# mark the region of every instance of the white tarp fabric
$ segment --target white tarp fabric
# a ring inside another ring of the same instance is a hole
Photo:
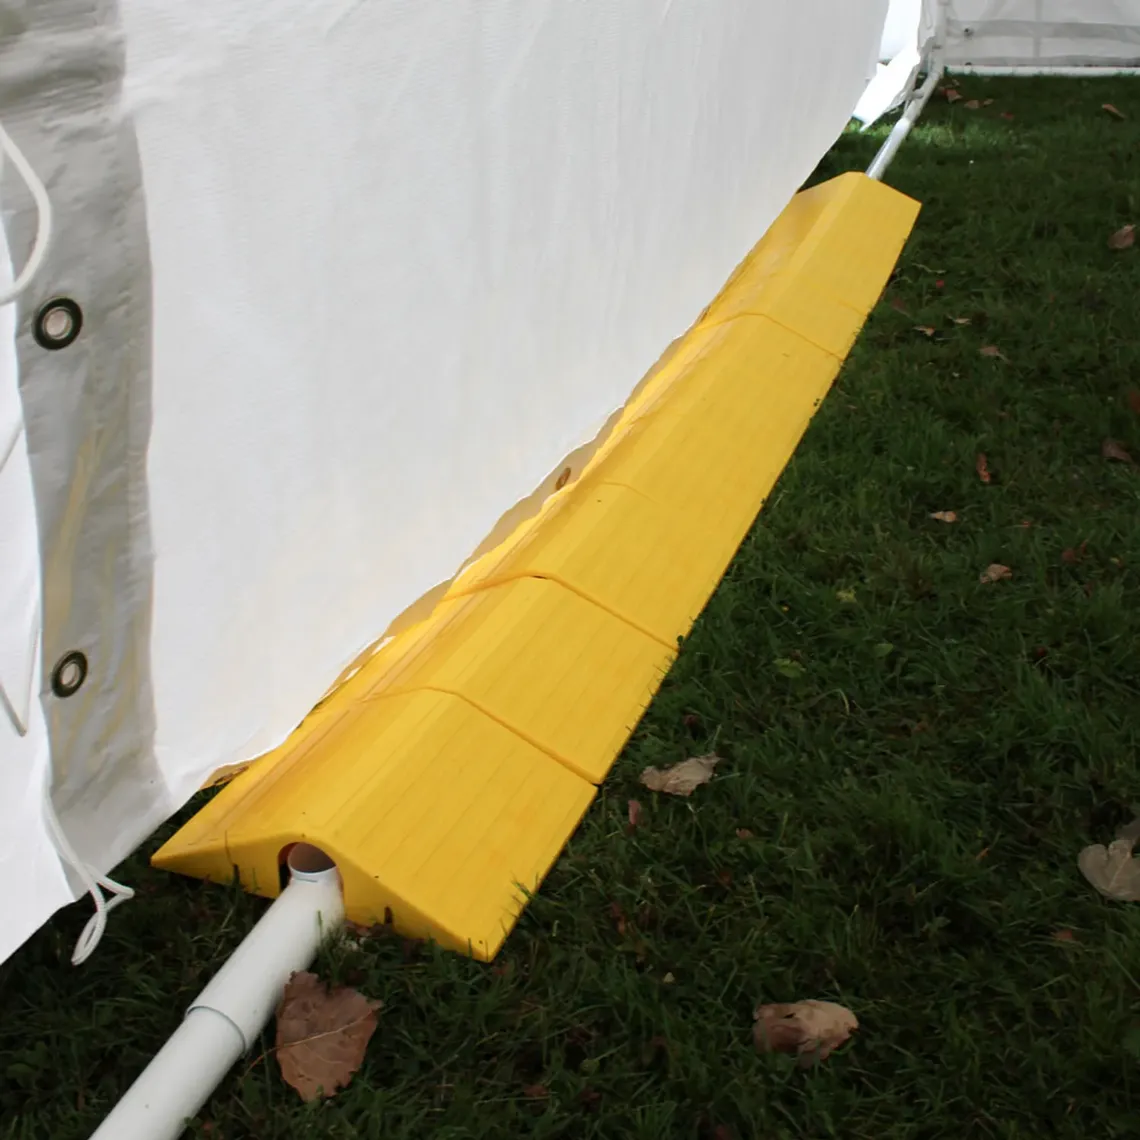
[[[880,46],[880,64],[853,112],[853,116],[867,127],[903,102],[911,90],[935,33],[935,10],[928,0],[891,0]]]
[[[25,880],[15,898],[0,897],[0,954],[18,945],[36,930],[46,916],[43,909],[28,902],[39,897],[66,901],[70,890],[52,846],[44,841],[42,806],[48,783],[49,752],[46,725],[38,698],[38,644],[40,629],[39,562],[34,499],[17,381],[15,305],[0,306],[0,868]],[[0,225],[0,294],[8,290],[14,279],[4,228]]]
[[[1040,68],[1076,66],[1140,67],[1140,0],[950,0],[946,33],[946,61],[949,66],[1029,67]]]
[[[903,51],[913,45],[917,30],[924,17],[924,8],[926,17],[930,19],[931,0],[890,0],[887,17],[881,41],[879,57],[884,64],[895,58]]]
[[[674,337],[685,329],[837,138],[874,67],[888,0],[809,0],[783,5],[695,0],[479,0],[96,0],[0,0],[0,115],[50,189],[58,216],[57,241],[13,328],[0,324],[0,396],[18,376],[42,567],[42,669],[31,704],[38,729],[18,738],[0,718],[0,845],[0,959],[71,896],[35,807],[50,741],[53,802],[76,848],[99,872],[109,870],[221,766],[246,760],[280,743],[341,671],[407,605],[454,572],[502,514],[599,428]],[[31,335],[38,306],[60,294],[76,300],[85,316],[81,338],[63,351],[46,351]],[[13,262],[27,257],[35,226],[27,195],[7,173],[0,194]],[[76,649],[89,660],[88,681],[64,700],[48,684],[53,664]],[[34,531],[25,518],[13,561],[23,588]],[[16,639],[0,630],[5,684]],[[20,595],[21,614],[39,606],[35,590]]]

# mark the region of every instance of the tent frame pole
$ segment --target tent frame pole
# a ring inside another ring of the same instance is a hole
[[[928,48],[926,66],[926,78],[923,84],[913,92],[902,114],[866,171],[868,177],[881,181],[888,168],[925,108],[945,73],[944,60],[944,44],[949,0],[938,0],[935,16],[934,34]]]
[[[982,77],[1048,77],[1071,78],[1104,78],[1116,76],[1140,76],[1140,66],[1124,66],[1118,67],[1098,65],[1082,66],[1040,66],[1028,65],[995,66],[971,65],[955,66],[947,70],[953,74]]]

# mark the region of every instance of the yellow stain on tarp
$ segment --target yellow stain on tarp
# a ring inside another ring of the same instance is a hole
[[[313,712],[283,746],[246,768],[154,855],[155,866],[223,883],[238,875],[245,889],[270,897],[278,895],[284,854],[294,842],[314,843],[338,862],[348,917],[358,923],[390,922],[397,931],[490,960],[577,825],[780,475],[882,290],[918,214],[918,203],[860,174],[848,174],[797,195],[694,326],[640,390],[575,481],[552,495],[502,543],[465,567],[425,619],[387,642]]]

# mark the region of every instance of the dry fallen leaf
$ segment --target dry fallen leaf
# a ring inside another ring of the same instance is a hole
[[[1106,847],[1100,844],[1088,846],[1079,853],[1078,865],[1085,878],[1105,897],[1120,901],[1140,901],[1140,861],[1132,856],[1135,839],[1128,836],[1115,840]]]
[[[637,828],[640,822],[642,808],[639,801],[632,799],[628,801],[628,830],[631,834]]]
[[[623,908],[620,903],[613,901],[610,905],[609,910],[610,916],[614,923],[616,931],[620,937],[624,938],[628,929],[628,921]]]
[[[952,317],[951,319],[954,324],[960,326],[965,326],[971,324],[971,318],[967,317]]]
[[[857,1017],[848,1009],[840,1004],[812,1000],[793,1003],[780,1003],[761,1005],[754,1012],[754,1041],[759,1053],[776,1052],[798,1054],[800,1066],[805,1067],[825,1059],[858,1029]]]
[[[523,1095],[529,1099],[545,1099],[549,1097],[549,1091],[544,1085],[538,1084],[524,1086],[522,1090]]]
[[[1132,224],[1127,224],[1112,234],[1108,240],[1108,247],[1112,250],[1121,251],[1134,247],[1136,226]]]
[[[1119,442],[1112,439],[1105,439],[1102,444],[1101,453],[1104,458],[1118,461],[1130,464],[1134,463],[1132,456]]]
[[[929,326],[915,326],[913,330],[923,334],[928,337],[932,337],[935,335],[936,329]]]
[[[1123,120],[1127,117],[1117,107],[1110,103],[1106,103],[1102,105],[1102,109],[1114,117]]]
[[[1012,578],[1012,570],[1007,566],[995,563],[988,566],[984,572],[980,575],[980,582],[984,584],[991,584]]]
[[[934,520],[946,523],[954,523],[958,521],[958,517],[955,511],[938,511],[934,512],[929,516]]]
[[[744,828],[738,828],[735,833],[737,838],[744,840],[749,840],[754,838],[754,834],[751,830]]]
[[[988,484],[991,482],[992,476],[988,468],[988,461],[984,452],[977,455],[975,467],[978,475],[982,482]]]
[[[381,1002],[368,999],[355,990],[345,986],[329,988],[314,973],[302,971],[293,974],[285,988],[277,1014],[276,1052],[283,1078],[307,1103],[321,1096],[330,1097],[349,1083],[362,1062],[368,1042],[375,1030]]]
[[[994,103],[994,98],[987,98],[982,101],[982,107],[988,107]]]
[[[958,91],[950,87],[944,88],[944,94],[947,102],[953,103],[962,99],[962,95]]]
[[[678,796],[690,796],[695,789],[711,780],[714,770],[720,759],[714,755],[686,759],[663,770],[655,767],[648,767],[641,773],[640,782],[650,790]]]
[[[980,109],[982,106],[982,102],[976,99],[972,99],[964,103],[964,105],[967,109],[976,110]]]
[[[991,345],[980,348],[980,354],[986,357],[1000,359],[1004,361],[1007,359],[1003,352],[996,346]]]

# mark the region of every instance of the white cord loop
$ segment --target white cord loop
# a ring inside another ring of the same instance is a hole
[[[13,302],[27,289],[42,266],[47,254],[51,238],[53,222],[52,207],[46,188],[18,146],[0,123],[0,154],[7,156],[25,183],[35,203],[37,211],[37,229],[32,251],[23,269],[9,288],[0,292],[0,307]]]
[[[107,877],[97,875],[77,854],[64,834],[51,802],[50,793],[46,793],[44,800],[44,814],[59,856],[70,865],[93,900],[95,911],[84,928],[76,943],[71,959],[72,965],[80,965],[88,959],[97,947],[105,931],[109,912],[120,904],[133,898],[135,891]],[[108,899],[104,894],[104,889],[112,896]]]

